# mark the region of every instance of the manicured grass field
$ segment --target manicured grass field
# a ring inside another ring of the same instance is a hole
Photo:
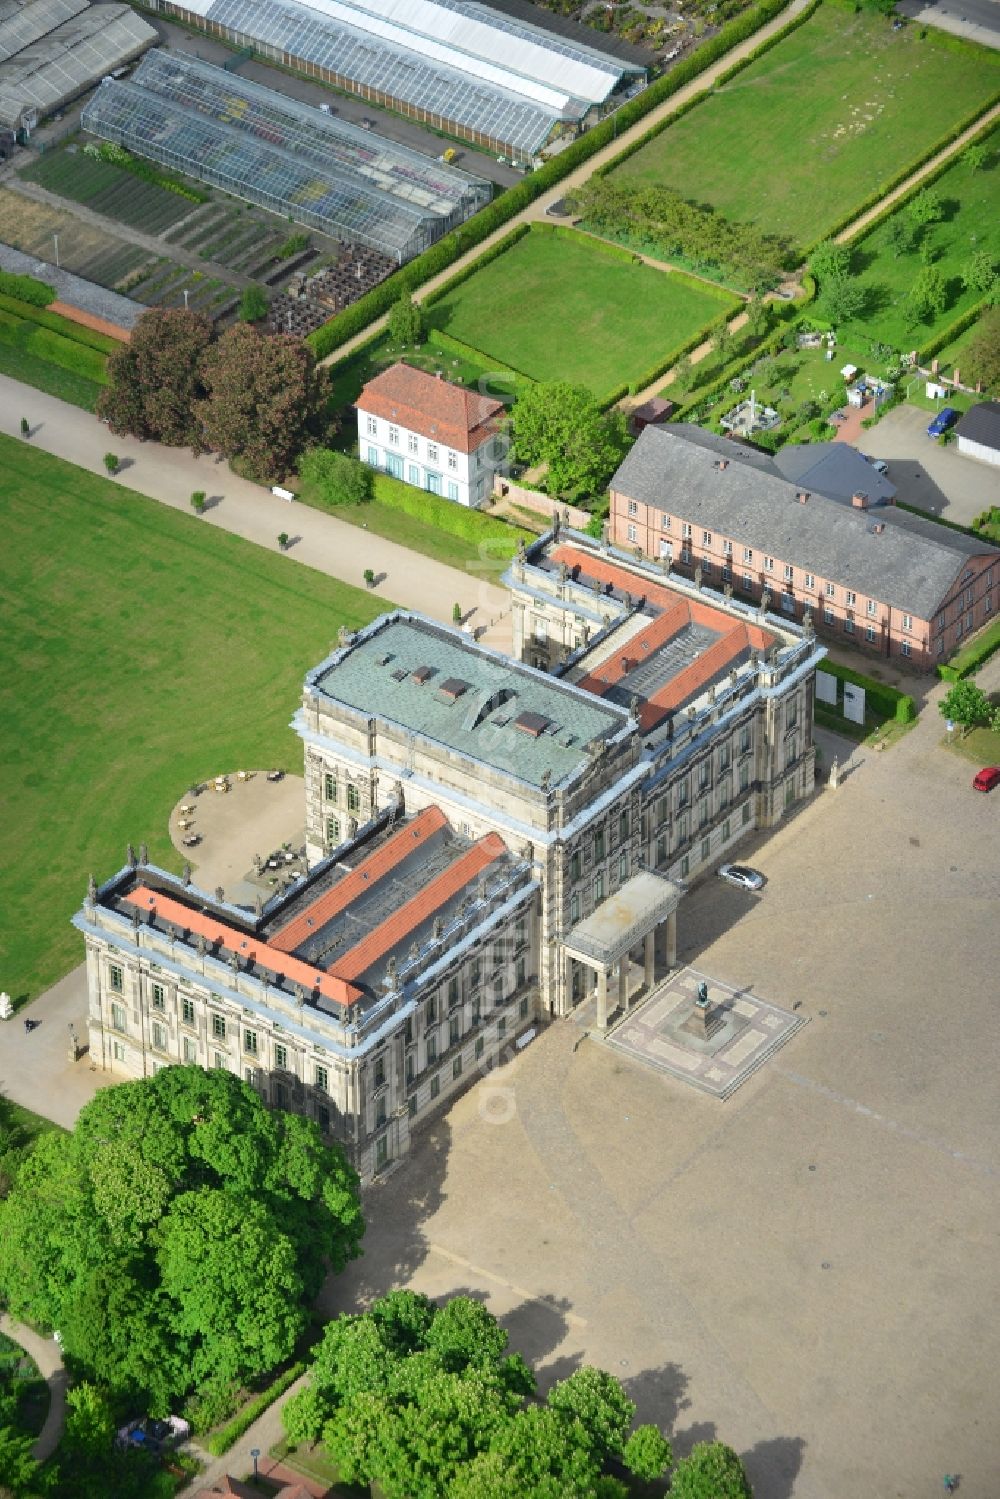
[[[841,0],[826,0],[808,21],[625,161],[619,170],[627,176],[670,185],[695,202],[707,203],[734,220],[752,221],[801,245],[815,241],[946,134],[959,121],[990,101],[1000,87],[1000,54],[939,32],[909,24],[895,33],[887,18],[864,11],[857,14]]]
[[[531,233],[473,275],[428,311],[428,322],[536,380],[563,379],[588,386],[599,398],[623,383],[640,378],[653,365],[722,314],[738,308],[737,300],[655,269],[613,258],[584,236]]]
[[[4,670],[0,695],[0,783],[4,788],[0,890],[4,932],[3,985],[15,998],[36,994],[83,958],[81,942],[68,921],[84,894],[88,873],[103,878],[122,865],[126,842],[147,841],[153,861],[180,868],[166,832],[169,809],[190,784],[239,765],[301,767],[301,744],[287,727],[307,668],[327,654],[341,624],[356,628],[392,605],[165,507],[15,440],[0,437],[0,515],[3,527],[2,588],[5,603]]]
[[[5,341],[0,334],[0,371],[14,379],[90,411],[94,411],[103,385],[80,374],[52,363],[27,349]],[[24,415],[31,421],[30,398],[25,403]]]
[[[1000,263],[1000,130],[988,138],[989,160],[985,167],[975,171],[960,155],[953,165],[931,184],[930,190],[939,195],[945,208],[945,219],[922,229],[920,240],[907,254],[894,255],[889,247],[892,219],[886,220],[854,247],[853,270],[869,296],[862,321],[847,326],[848,335],[874,337],[902,351],[918,348],[982,298],[982,292],[962,290],[962,272],[974,252],[987,251]],[[929,247],[948,287],[948,301],[944,311],[925,321],[914,318],[907,304],[907,291],[921,271],[924,248]],[[910,223],[905,204],[892,217]]]

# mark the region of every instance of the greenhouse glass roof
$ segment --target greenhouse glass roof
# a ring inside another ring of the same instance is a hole
[[[6,61],[0,62],[0,122],[16,128],[29,111],[36,110],[41,116],[67,103],[111,71],[131,61],[156,41],[156,31],[125,4],[103,4],[80,10]]]
[[[189,56],[159,49],[149,52],[131,81],[105,81],[81,117],[84,129],[165,163],[183,172],[349,242],[362,244],[405,261],[489,201],[490,184],[264,87]]]
[[[240,38],[272,48],[336,74],[358,87],[367,87],[525,153],[539,149],[559,120],[579,120],[592,105],[605,102],[626,73],[642,75],[642,68],[609,57],[598,50],[467,0],[365,0],[365,4],[349,4],[342,0],[315,0],[301,5],[294,0],[187,0],[187,8]]]

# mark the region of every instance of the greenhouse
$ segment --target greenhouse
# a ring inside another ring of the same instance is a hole
[[[248,80],[184,54],[157,49],[148,53],[132,80],[106,80],[85,109],[81,125],[91,133],[345,242],[378,250],[402,264],[489,202],[490,184]]]
[[[156,9],[171,13],[237,45],[251,47],[263,57],[297,69],[452,134],[521,159],[531,158],[558,128],[573,130],[596,116],[621,90],[641,86],[646,70],[638,64],[469,0],[368,0],[351,4],[336,0],[190,0],[153,0]]]
[[[0,123],[12,130],[31,129],[38,119],[67,105],[108,73],[129,64],[156,41],[156,31],[125,4],[103,4],[92,7],[77,0],[33,0],[18,11],[0,17]]]

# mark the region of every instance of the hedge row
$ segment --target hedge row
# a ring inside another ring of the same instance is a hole
[[[247,1404],[226,1424],[210,1435],[204,1444],[210,1455],[220,1456],[229,1450],[233,1445],[259,1417],[307,1368],[305,1360],[293,1364]]]
[[[0,270],[0,293],[36,307],[46,307],[56,299],[56,292],[53,287],[30,276],[17,274]]]
[[[426,295],[420,304],[424,307],[433,306],[456,289],[480,270],[505,253],[531,232],[532,226],[523,222],[487,250],[473,262],[463,268],[439,287]]]
[[[397,271],[356,302],[307,337],[319,358],[331,353],[387,311],[403,292],[412,292],[454,262],[555,186],[585,161],[615,140],[617,129],[628,129],[698,76],[706,68],[780,14],[788,0],[761,0],[760,4],[734,18],[683,61],[540,168],[523,179],[463,225]]]
[[[642,257],[634,251],[585,230],[588,245],[612,258],[631,264],[642,264]],[[567,226],[548,223],[532,223],[532,232],[553,235],[563,238],[572,239],[579,243],[581,231]]]
[[[531,380],[525,373],[458,339],[443,330],[430,329],[427,336],[427,342],[433,347],[456,354],[481,367],[484,373],[497,373],[510,376],[514,380],[522,382]]]
[[[607,411],[627,396],[634,393],[631,386],[627,383],[622,383],[614,388],[599,399],[598,404],[602,410]]]
[[[807,259],[819,243],[834,237],[870,209],[882,202],[884,198],[937,154],[958,138],[1000,100],[1000,89],[987,102],[962,120],[906,166],[898,171],[887,181],[833,225],[802,251],[803,258]],[[863,228],[863,237],[883,219],[903,205],[904,198],[889,206],[884,213]],[[914,191],[924,187],[939,174],[936,173],[914,185]],[[942,164],[941,171],[953,164],[951,158]]]
[[[954,655],[948,663],[937,666],[937,673],[940,679],[950,682],[956,682],[972,674],[981,665],[1000,649],[1000,617],[981,632],[968,646]]]
[[[498,542],[504,543],[503,554],[514,556],[519,539],[530,541],[530,534],[503,521],[393,478],[387,474],[377,473],[374,482],[376,500],[383,505],[414,517],[442,531],[474,543],[487,542],[494,556],[502,550],[491,544]]]
[[[954,341],[977,321],[992,303],[988,294],[948,324],[918,350],[918,361],[926,362]]]
[[[802,301],[791,304],[796,314],[789,321],[780,325],[751,350],[733,361],[713,380],[688,397],[673,419],[679,421],[686,419],[688,413],[698,408],[708,399],[722,392],[731,380],[750,367],[758,360],[778,351],[786,334],[799,320],[799,309],[805,305]]]
[[[664,375],[678,362],[705,340],[707,331],[703,328],[659,359],[639,377],[628,385],[628,393],[633,396],[653,383]]]
[[[71,340],[107,355],[122,347],[122,343],[118,340],[86,327],[36,304],[31,304],[0,292],[0,308],[23,320],[36,323]]]
[[[864,688],[866,695],[866,709],[869,705],[882,719],[892,719],[904,723],[912,721],[917,715],[913,698],[884,683],[875,680],[827,658],[819,669],[834,675],[841,682],[847,682]]]
[[[33,355],[49,364],[53,364],[100,384],[106,384],[108,380],[105,355],[49,329],[0,309],[0,341]]]

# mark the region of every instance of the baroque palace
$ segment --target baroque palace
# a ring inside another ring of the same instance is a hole
[[[365,1181],[407,1154],[413,1125],[543,1022],[588,1004],[600,1033],[676,964],[676,916],[686,883],[813,791],[812,729],[815,670],[823,655],[807,618],[800,625],[702,587],[607,543],[558,528],[515,559],[506,575],[513,612],[513,656],[487,649],[463,632],[404,611],[381,616],[308,674],[295,724],[304,746],[308,874],[257,908],[231,903],[135,858],[87,897],[74,922],[87,942],[90,1056],[104,1068],[133,1078],[178,1061],[237,1070],[272,1104],[306,1113],[343,1146]]]

